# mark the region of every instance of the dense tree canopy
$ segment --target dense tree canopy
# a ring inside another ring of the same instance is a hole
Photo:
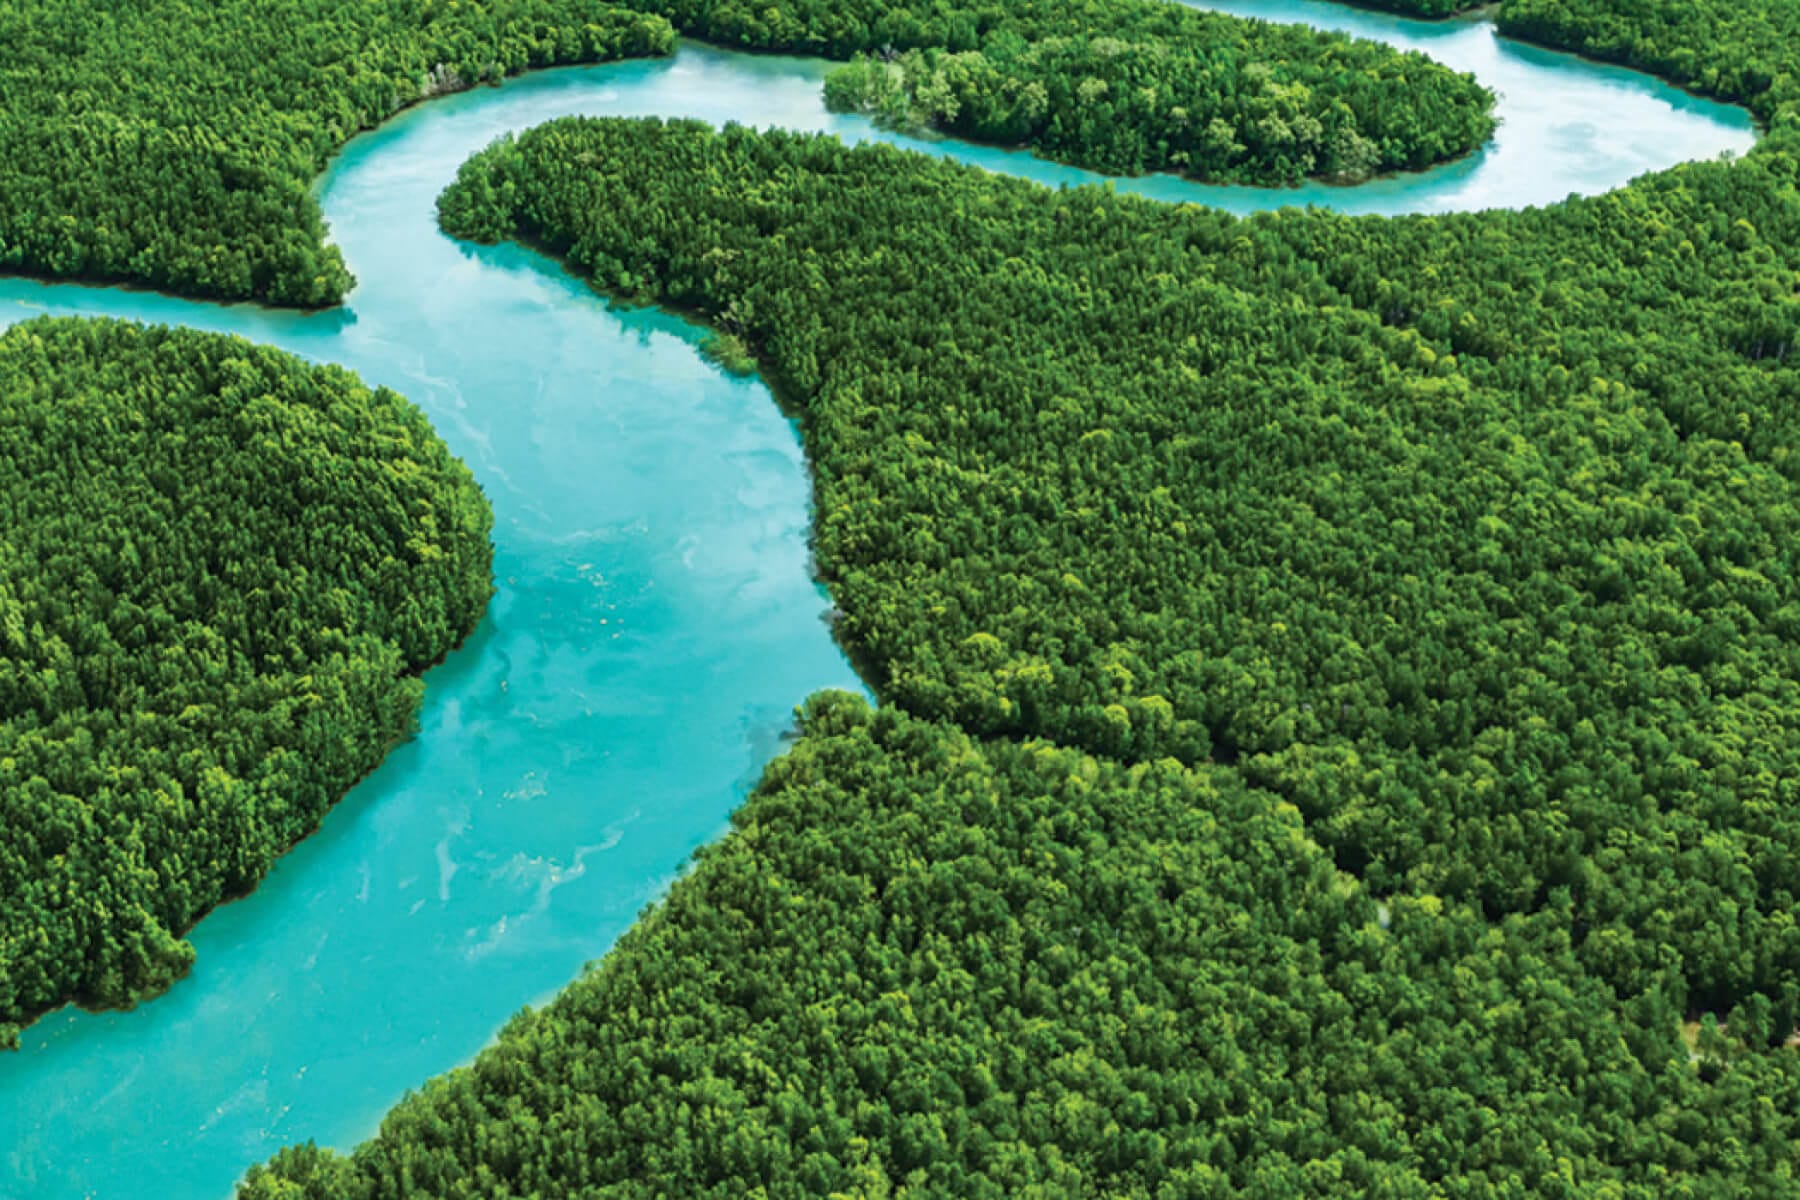
[[[243,1200],[388,1200],[401,1197],[772,1197],[1144,1198],[1777,1196],[1791,1191],[1800,1056],[1751,1053],[1711,1028],[1692,1062],[1667,996],[1647,995],[1623,1016],[1610,990],[1582,971],[1555,914],[1495,923],[1427,896],[1378,904],[1307,838],[1300,815],[1219,768],[1118,764],[1038,743],[989,743],[842,695],[814,700],[797,749],[773,765],[734,828],[602,964],[541,1013],[520,1016],[473,1066],[433,1081],[348,1160],[300,1147],[250,1175]]]
[[[118,1006],[164,989],[193,959],[180,935],[217,902],[245,891],[413,726],[422,686],[417,676],[472,630],[491,592],[490,512],[479,490],[415,408],[388,390],[370,391],[341,369],[309,367],[286,355],[221,336],[94,321],[37,320],[0,336],[0,489],[7,517],[0,545],[0,1033],[66,1000]]]
[[[1800,64],[1793,49],[1800,40],[1800,5],[1777,0],[1497,0],[1496,25],[1504,35],[1650,71],[1697,92],[1747,106],[1763,123],[1800,130]],[[1422,17],[1442,17],[1483,7],[1487,0],[1354,0],[1362,6]]]
[[[1767,124],[1783,123],[1800,130],[1795,113],[1800,101],[1800,6],[1781,0],[1508,0],[1503,0],[1497,23],[1506,34],[1653,71],[1693,90],[1745,105]]]
[[[891,62],[868,57],[834,71],[826,81],[826,99],[835,109],[870,112],[892,125],[924,125],[975,140],[1029,145],[1045,156],[1117,173],[1174,170],[1213,180],[1292,183],[1316,174],[1350,181],[1384,170],[1421,168],[1475,149],[1492,133],[1491,96],[1466,77],[1451,76],[1419,54],[1395,62],[1384,48],[1368,42],[1340,42],[1321,55],[1310,43],[1317,35],[1294,26],[1260,27],[1240,50],[1204,27],[1141,40],[1081,35],[1026,42],[1014,36],[991,39],[976,51],[913,50]],[[1407,80],[1405,107],[1392,103],[1395,79]],[[1288,64],[1295,60],[1313,67],[1303,74]]]
[[[1246,220],[1083,190],[1056,193],[883,148],[660,122],[558,122],[480,155],[443,200],[445,226],[464,237],[542,241],[609,291],[701,313],[726,366],[760,365],[799,414],[818,475],[817,545],[846,639],[887,705],[823,696],[723,840],[603,963],[468,1068],[431,1083],[350,1158],[295,1148],[246,1181],[247,1200],[613,1195],[922,1196],[1782,1196],[1794,1191],[1800,1102],[1800,579],[1792,551],[1800,518],[1800,238],[1793,7],[1778,0],[1504,0],[1506,30],[1644,67],[1751,107],[1775,133],[1747,162],[1686,167],[1605,197],[1524,213],[1381,221],[1292,212]],[[412,725],[422,669],[469,630],[489,593],[488,512],[471,480],[404,400],[232,339],[89,322],[35,322],[0,338],[0,493],[0,1032],[67,998],[123,1004],[164,987],[192,958],[180,935],[208,907],[245,889]],[[832,102],[1104,167],[1270,180],[1418,165],[1464,151],[1487,134],[1485,93],[1423,61],[1336,39],[1138,3],[639,0],[613,8],[555,0],[231,0],[215,6],[0,3],[0,267],[317,305],[349,285],[306,185],[342,140],[414,99],[535,65],[667,51],[676,30],[748,47],[865,56],[832,78]],[[1370,0],[1434,16],[1442,0]]]
[[[990,52],[993,96],[969,103],[989,134],[1039,142],[1045,153],[1118,171],[1170,167],[1232,178],[1291,179],[1303,174],[1425,164],[1471,151],[1489,135],[1492,97],[1475,83],[1417,55],[1313,31],[1192,12],[1154,0],[1094,0],[1084,5],[1011,0],[974,10],[886,0],[769,6],[636,0],[610,5],[573,0],[227,0],[204,6],[169,0],[121,5],[98,0],[19,0],[0,9],[0,269],[71,278],[132,281],[193,295],[319,306],[338,302],[352,282],[324,227],[310,184],[331,154],[353,135],[417,99],[534,67],[669,52],[675,20],[683,31],[729,44],[847,55],[890,45]],[[1044,110],[1027,126],[1001,128],[993,111],[1018,86],[1045,88]],[[1057,49],[1022,53],[1023,42],[1056,38]],[[1054,74],[1080,62],[1091,84]]]
[[[1393,221],[1296,212],[1244,220],[1081,189],[1058,193],[889,149],[846,150],[829,139],[673,124],[563,121],[494,147],[467,168],[442,205],[447,228],[470,237],[525,235],[562,252],[606,286],[702,311],[754,349],[800,409],[818,476],[818,558],[844,612],[842,631],[886,697],[989,734],[1037,735],[1118,757],[1224,761],[1296,802],[1343,864],[1377,887],[1475,899],[1493,913],[1531,911],[1566,891],[1592,937],[1582,951],[1629,993],[1675,961],[1693,997],[1711,1007],[1766,991],[1787,1026],[1800,1008],[1800,930],[1793,926],[1800,816],[1780,799],[1800,784],[1800,581],[1787,566],[1799,513],[1792,406],[1800,357],[1800,207],[1790,155],[1688,167],[1617,194],[1536,212]]]
[[[336,304],[352,282],[335,247],[330,247],[310,184],[329,156],[351,136],[423,96],[534,66],[668,51],[674,35],[661,19],[574,0],[493,0],[487,3],[440,3],[435,0],[152,0],[124,5],[98,0],[20,0],[0,9],[0,269],[66,277],[136,281],[187,294],[309,305]]]
[[[1295,211],[1244,220],[1082,189],[1055,192],[883,147],[682,123],[565,120],[496,145],[468,165],[440,206],[447,229],[469,238],[531,237],[612,291],[698,311],[761,366],[798,413],[817,472],[817,545],[845,636],[894,712],[871,720],[827,702],[790,762],[776,765],[730,838],[621,949],[544,1014],[524,1017],[476,1068],[434,1084],[348,1161],[296,1150],[248,1185],[246,1195],[480,1196],[740,1193],[755,1178],[772,1194],[1773,1195],[1792,1189],[1800,939],[1796,929],[1800,581],[1791,567],[1800,473],[1790,413],[1800,392],[1800,165],[1777,144],[1741,162],[1688,166],[1609,196],[1523,213],[1384,220]],[[1153,831],[1224,846],[1200,929],[1245,931],[1242,948],[1163,940],[1196,888]],[[993,821],[1034,818],[1055,849],[1025,840],[978,867],[958,840],[989,819],[962,772],[994,771]],[[997,976],[1015,943],[1065,978],[1018,1012]],[[897,795],[959,797],[916,823],[923,850],[871,814]],[[1041,911],[1005,890],[1009,863],[1080,900]],[[1381,929],[1406,1000],[1340,931]],[[912,895],[877,858],[892,850],[924,879],[930,920],[903,915]],[[1127,814],[1142,814],[1143,859],[1111,856]],[[1261,957],[1304,946],[1277,988],[1258,983]],[[1339,1024],[1347,994],[1396,1024]],[[1185,1041],[1219,1011],[1247,1013],[1241,1024]],[[1176,976],[1190,985],[1161,1024],[1154,1015]],[[1010,774],[1035,755],[1046,777]]]
[[[903,0],[794,0],[774,7],[755,0],[622,0],[667,17],[679,31],[730,45],[844,58],[863,56],[832,78],[826,95],[836,108],[865,110],[901,124],[923,124],[990,141],[1029,144],[1048,157],[1118,172],[1171,169],[1221,179],[1291,182],[1308,175],[1355,175],[1378,169],[1421,167],[1474,150],[1492,133],[1492,96],[1471,77],[1452,73],[1423,55],[1296,26],[1244,20],[1160,0],[980,0],[950,4]]]
[[[1426,18],[1442,18],[1469,11],[1482,6],[1492,0],[1354,0],[1356,6],[1393,12],[1405,15]]]

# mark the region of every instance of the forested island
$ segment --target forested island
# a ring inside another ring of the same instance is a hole
[[[612,6],[549,0],[441,4],[428,0],[231,0],[199,8],[174,0],[120,7],[89,0],[25,0],[0,14],[0,268],[60,278],[140,283],[186,295],[316,307],[340,302],[353,281],[327,236],[310,183],[348,138],[417,101],[531,68],[669,53],[676,31],[734,46],[847,56],[896,48],[949,52],[960,79],[961,118],[934,102],[931,117],[978,136],[1034,144],[1050,156],[1116,170],[1175,169],[1222,179],[1268,182],[1428,165],[1473,151],[1492,133],[1492,96],[1468,77],[1376,43],[1186,10],[1159,0],[1105,0],[1078,8],[1027,0],[963,10],[890,0],[755,7],[642,0]]]
[[[1800,582],[1790,549],[1800,517],[1800,68],[1785,0],[1504,0],[1505,31],[1647,69],[1754,111],[1768,135],[1746,160],[1694,164],[1549,209],[1389,220],[1295,210],[1245,219],[1082,188],[1057,192],[887,147],[661,120],[562,120],[501,141],[466,164],[439,210],[454,237],[541,246],[609,295],[702,318],[718,362],[761,372],[798,419],[816,476],[816,552],[846,646],[882,703],[821,694],[733,823],[607,957],[468,1066],[425,1084],[350,1154],[298,1145],[248,1173],[241,1200],[569,1196],[1730,1197],[1792,1194],[1800,1135]],[[36,320],[0,337],[0,489],[9,497],[0,576],[0,1042],[54,1004],[128,1005],[165,987],[193,961],[183,931],[259,879],[416,721],[423,671],[470,632],[492,592],[491,512],[471,476],[402,397],[239,339],[103,321]],[[608,9],[558,0],[113,6],[29,1],[0,13],[0,268],[306,306],[336,303],[351,284],[308,187],[334,149],[403,105],[531,67],[669,52],[677,35],[837,58],[833,105],[1103,168],[1274,183],[1422,166],[1468,152],[1493,128],[1483,89],[1414,55],[1137,0],[956,6],[642,0]],[[1379,0],[1377,7],[1441,17],[1465,4]]]
[[[1352,183],[1381,172],[1422,168],[1460,156],[1483,144],[1494,130],[1490,95],[1466,77],[1450,77],[1421,54],[1397,61],[1373,43],[1344,42],[1319,55],[1312,32],[1296,26],[1230,27],[1231,18],[1182,10],[1165,3],[1142,15],[1182,16],[1096,35],[1026,37],[1012,30],[965,52],[931,48],[859,58],[826,78],[826,98],[833,109],[869,113],[895,127],[932,129],[977,141],[1030,147],[1045,157],[1118,174],[1172,171],[1219,182],[1297,183],[1311,176]],[[1394,84],[1406,85],[1405,112],[1394,109]],[[1303,74],[1287,64],[1295,61],[1317,65]]]
[[[234,338],[106,321],[37,319],[0,335],[0,489],[8,513],[0,555],[0,1041],[12,1042],[18,1025],[63,1002],[125,1006],[165,989],[194,959],[181,935],[216,904],[245,892],[413,727],[423,686],[417,676],[470,633],[491,595],[491,513],[478,487],[414,407],[390,391],[368,389],[341,368],[317,367]]]
[[[839,630],[885,705],[825,696],[719,843],[609,957],[544,1010],[520,1015],[493,1050],[408,1099],[353,1156],[295,1147],[245,1181],[245,1199],[539,1194],[1121,1196],[1776,1196],[1795,1187],[1800,945],[1793,919],[1800,835],[1786,803],[1800,776],[1800,589],[1789,560],[1800,475],[1791,410],[1800,385],[1800,173],[1787,99],[1762,99],[1773,132],[1747,160],[1685,166],[1606,196],[1525,212],[1392,220],[1293,211],[1243,219],[1081,189],[1055,192],[887,148],[681,122],[565,119],[498,143],[469,163],[440,204],[445,229],[472,240],[529,239],[615,295],[701,314],[724,358],[753,359],[797,414],[816,473],[818,562],[844,614]]]

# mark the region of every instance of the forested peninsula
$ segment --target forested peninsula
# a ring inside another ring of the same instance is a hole
[[[540,1013],[518,1017],[475,1065],[435,1080],[389,1115],[379,1136],[346,1160],[306,1146],[284,1151],[239,1191],[246,1200],[619,1196],[816,1198],[1311,1197],[1756,1195],[1719,1184],[1790,1181],[1794,1071],[1709,1040],[1704,1075],[1670,1031],[1637,1027],[1546,922],[1493,923],[1430,896],[1379,901],[1336,868],[1294,811],[1223,771],[1109,761],[1041,743],[989,741],[838,694],[811,703],[798,746],[775,764],[726,837],[589,975]]]
[[[119,6],[91,0],[28,0],[0,11],[0,269],[60,278],[138,283],[185,295],[315,307],[339,303],[353,281],[327,235],[311,185],[328,158],[351,137],[417,100],[533,68],[669,53],[676,31],[732,46],[848,57],[857,52],[932,51],[933,70],[955,72],[955,100],[926,104],[933,118],[972,135],[1034,144],[1046,155],[1117,171],[1173,169],[1220,179],[1272,182],[1427,165],[1474,150],[1492,133],[1492,96],[1467,76],[1375,43],[1182,9],[1158,0],[1099,0],[1081,7],[1021,0],[968,9],[884,0],[766,6],[643,0],[608,6],[565,0],[498,0],[480,4],[413,0],[228,0],[198,8],[177,0]]]
[[[1744,105],[1767,126],[1800,133],[1800,6],[1775,0],[1743,4],[1723,0],[1587,0],[1504,0],[1497,16],[1498,27],[1504,34],[1657,73],[1695,92]]]
[[[1800,389],[1800,162],[1777,103],[1768,139],[1745,161],[1686,165],[1610,195],[1534,211],[1388,220],[1294,211],[1242,219],[1084,189],[1055,192],[887,148],[662,121],[555,121],[474,158],[440,204],[445,228],[473,240],[530,239],[614,294],[701,314],[724,358],[752,358],[798,415],[816,474],[818,562],[844,614],[839,628],[885,705],[821,696],[734,826],[613,953],[545,1010],[520,1015],[490,1052],[410,1099],[352,1156],[296,1147],[245,1181],[244,1198],[576,1195],[813,1196],[1781,1196],[1796,1187],[1800,938],[1796,933],[1800,587],[1791,563],[1800,474],[1792,410]]]
[[[36,319],[0,335],[0,491],[7,509],[0,568],[0,1040],[12,1042],[18,1025],[65,1001],[125,1006],[168,987],[194,960],[182,934],[212,906],[252,889],[280,853],[314,830],[328,809],[413,728],[423,687],[418,675],[471,632],[491,595],[491,513],[478,487],[412,404],[343,372],[223,336],[106,321]]]
[[[330,246],[311,184],[327,160],[350,137],[424,97],[531,67],[667,52],[674,37],[662,19],[572,0],[503,0],[482,4],[408,0],[225,0],[203,5],[167,0],[121,5],[92,0],[23,0],[0,10],[0,269],[60,278],[137,283],[184,295],[305,306],[336,305],[353,282],[336,247]]]
[[[1694,92],[1745,106],[1765,125],[1800,130],[1800,67],[1793,48],[1800,39],[1800,6],[1769,0],[1738,4],[1732,0],[1501,0],[1493,5],[1497,29],[1502,35],[1654,73]],[[1490,6],[1489,0],[1354,0],[1359,6],[1427,18],[1443,18]]]

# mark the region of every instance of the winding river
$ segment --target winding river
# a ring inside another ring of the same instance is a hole
[[[354,141],[321,182],[323,208],[360,284],[343,309],[315,316],[191,303],[139,292],[0,279],[0,327],[41,313],[106,315],[225,331],[347,366],[414,399],[476,473],[496,509],[498,597],[476,636],[430,676],[420,738],[396,752],[246,899],[217,910],[193,932],[199,964],[171,993],[128,1013],[58,1012],[27,1031],[19,1054],[0,1056],[0,1200],[219,1200],[247,1165],[296,1140],[351,1147],[407,1089],[472,1056],[520,1006],[545,999],[609,946],[700,844],[716,836],[789,729],[793,705],[820,687],[862,687],[831,641],[807,558],[809,484],[796,436],[759,382],[726,378],[697,356],[698,330],[657,311],[617,311],[545,259],[514,247],[470,249],[435,231],[433,201],[466,157],[499,134],[569,113],[680,115],[883,138],[864,121],[824,112],[819,61],[734,54],[689,43],[671,59],[553,71],[427,104]],[[1751,147],[1755,133],[1744,112],[1696,100],[1644,77],[1502,42],[1479,20],[1427,25],[1306,0],[1224,0],[1228,11],[1337,28],[1418,49],[1477,75],[1502,95],[1503,126],[1487,151],[1431,172],[1344,189],[1209,188],[1165,177],[1117,182],[1119,189],[1245,211],[1303,202],[1384,214],[1538,204],[1613,188],[1646,171]],[[1018,154],[942,141],[909,145],[1052,184],[1098,178]]]

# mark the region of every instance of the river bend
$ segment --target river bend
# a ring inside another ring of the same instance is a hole
[[[424,105],[350,144],[320,183],[324,213],[360,284],[340,311],[307,315],[181,301],[142,292],[0,279],[0,327],[42,313],[110,316],[229,332],[352,369],[415,400],[474,471],[496,509],[498,595],[477,634],[429,677],[420,738],[399,749],[247,898],[209,915],[192,934],[199,963],[170,993],[128,1013],[57,1012],[26,1031],[20,1053],[0,1056],[0,1200],[219,1200],[249,1164],[301,1139],[346,1148],[366,1137],[405,1090],[474,1055],[517,1008],[546,998],[609,947],[698,845],[716,836],[782,741],[794,705],[820,687],[861,688],[822,620],[829,601],[807,572],[808,478],[796,435],[758,381],[728,379],[697,356],[698,330],[658,311],[617,311],[551,262],[516,247],[468,248],[436,232],[433,201],[465,159],[499,134],[567,114],[666,115],[880,137],[865,121],[823,111],[821,61],[729,53],[688,43],[673,58],[548,72]],[[1349,189],[1208,187],[1166,177],[1117,182],[1121,190],[1245,211],[1304,202],[1380,214],[1522,206],[1611,189],[1644,172],[1752,146],[1749,117],[1624,71],[1504,43],[1480,20],[1425,24],[1304,0],[1225,0],[1218,8],[1375,36],[1473,72],[1502,95],[1500,132],[1491,147],[1457,164]],[[907,145],[1051,184],[1099,178],[1015,153],[945,141]]]

